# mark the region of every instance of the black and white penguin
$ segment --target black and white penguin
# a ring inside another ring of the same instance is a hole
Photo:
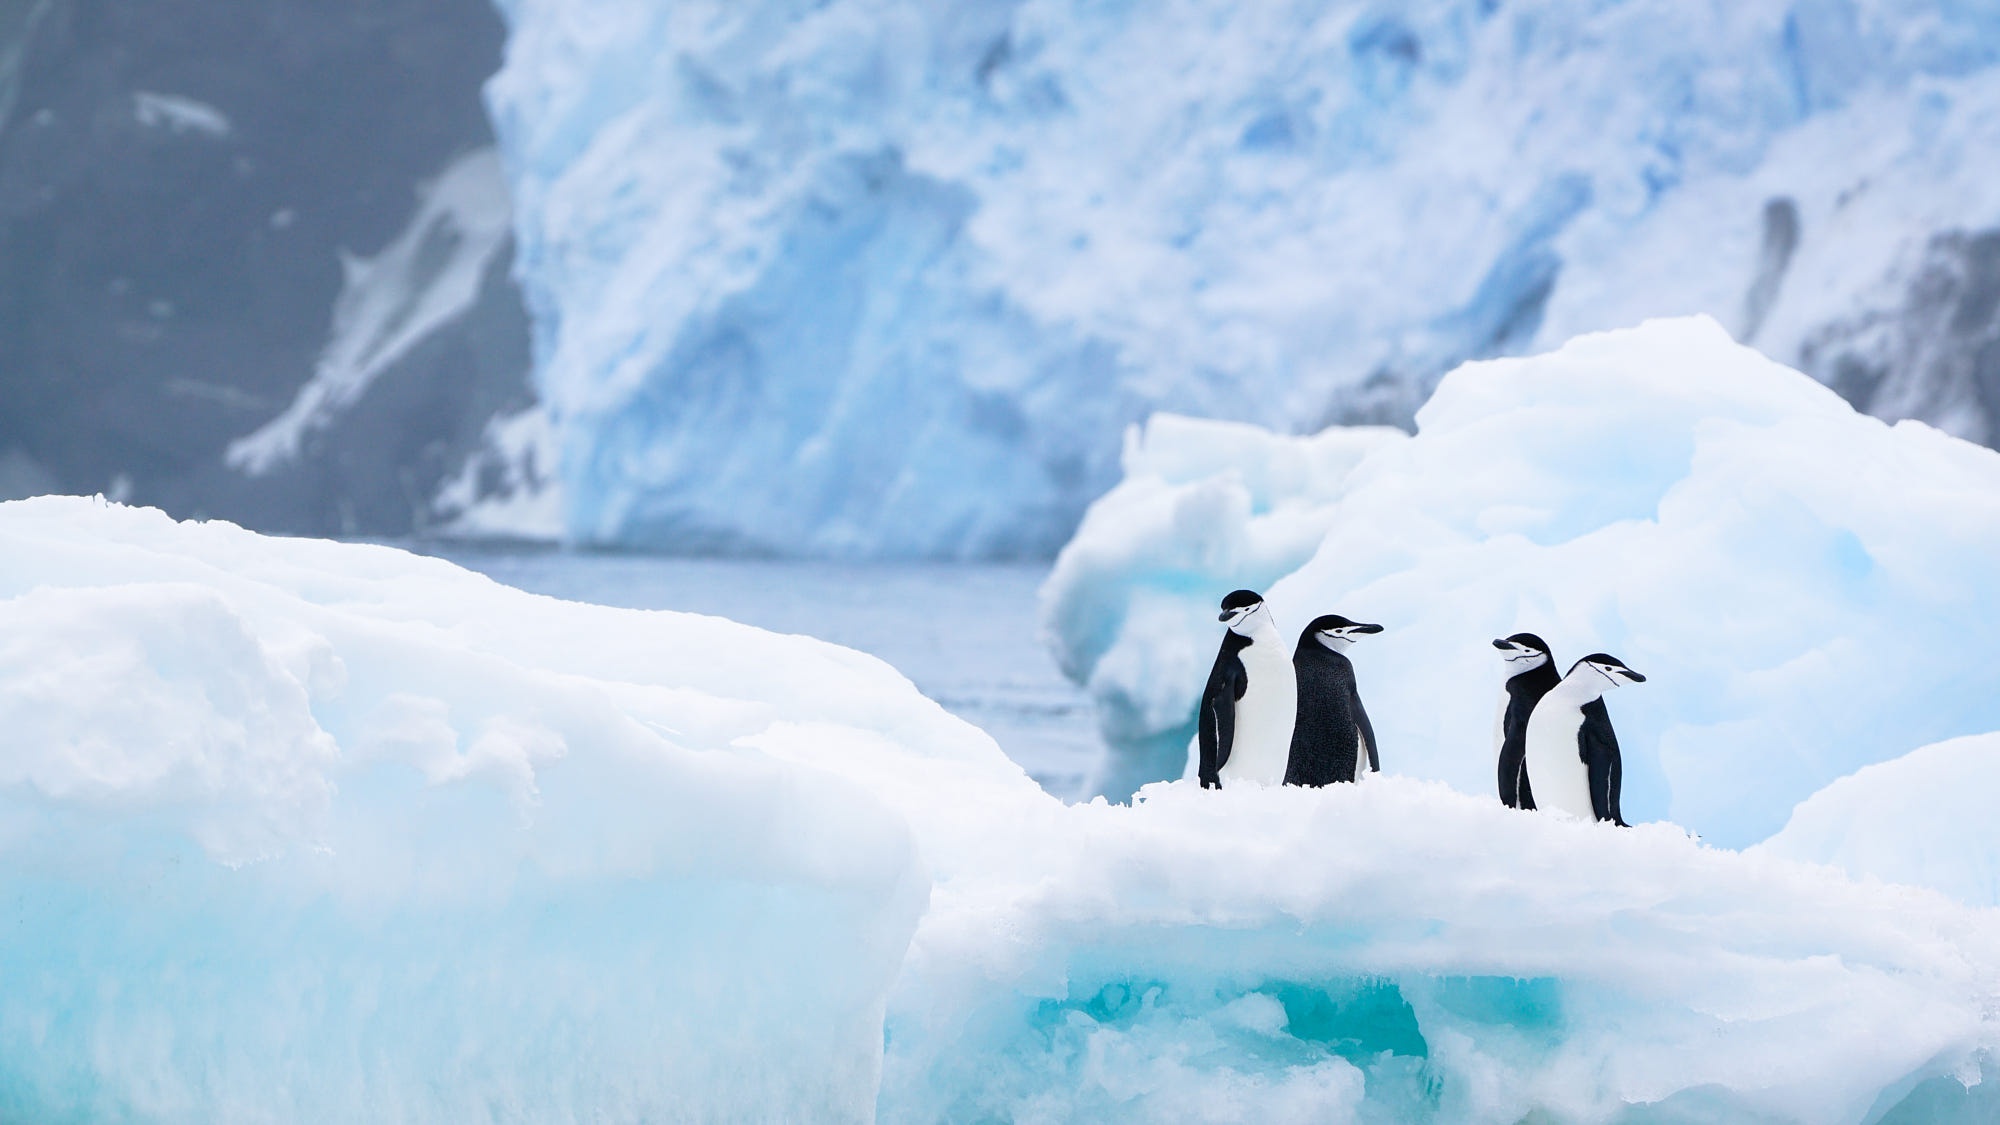
[[[1260,594],[1238,589],[1222,599],[1219,619],[1229,625],[1203,695],[1198,719],[1199,779],[1204,788],[1244,782],[1277,785],[1285,779],[1297,702],[1296,680],[1281,637]]]
[[[1345,653],[1358,636],[1382,632],[1381,625],[1358,623],[1339,615],[1325,615],[1314,620],[1302,633],[1292,659],[1297,685],[1297,710],[1291,736],[1288,765],[1284,783],[1319,787],[1332,782],[1355,782],[1380,768],[1375,737],[1359,695],[1354,669]]]
[[[1517,633],[1507,638],[1491,642],[1501,653],[1507,676],[1496,719],[1494,738],[1500,799],[1509,807],[1528,809],[1536,808],[1524,767],[1527,726],[1535,704],[1561,681],[1547,643],[1533,633]]]
[[[1644,682],[1646,678],[1610,655],[1599,653],[1582,658],[1536,705],[1528,722],[1525,762],[1536,808],[1624,825],[1620,808],[1622,762],[1615,734],[1601,695],[1626,683]]]

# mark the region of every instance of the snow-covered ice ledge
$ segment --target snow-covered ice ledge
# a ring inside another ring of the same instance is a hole
[[[384,548],[277,539],[79,499],[0,504],[0,1120],[15,1121],[1438,1121],[1897,1121],[1892,1104],[1992,1109],[1991,1084],[1967,1088],[2000,1040],[2000,913],[1779,858],[1709,849],[1664,824],[1625,832],[1524,814],[1414,778],[1334,791],[1148,789],[1137,806],[1066,806],[1042,793],[992,745],[871,657],[700,616],[602,609],[527,595],[439,562]]]
[[[1292,438],[1240,425],[1158,417],[1127,441],[1125,481],[1094,505],[1044,588],[1044,618],[1066,670],[1092,690],[1121,768],[1104,779],[1110,793],[1181,771],[1197,699],[1216,645],[1215,602],[1235,586],[1264,588],[1281,628],[1296,630],[1322,612],[1385,624],[1353,656],[1387,771],[1442,780],[1465,793],[1494,793],[1490,740],[1500,674],[1487,640],[1527,629],[1549,639],[1562,666],[1594,650],[1617,654],[1650,679],[1609,702],[1624,745],[1627,819],[1670,819],[1721,845],[1748,846],[1778,831],[1799,802],[1839,777],[1945,739],[2000,730],[2000,586],[2000,454],[1911,421],[1890,426],[1855,412],[1823,386],[1734,342],[1716,322],[1696,316],[1581,337],[1546,355],[1468,364],[1448,375],[1418,416],[1415,436],[1363,429]]]

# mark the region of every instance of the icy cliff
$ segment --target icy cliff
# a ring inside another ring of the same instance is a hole
[[[393,549],[281,540],[80,500],[40,500],[0,509],[0,1095],[5,1120],[288,1121],[1079,1121],[1822,1123],[1988,1119],[2000,989],[2000,915],[1906,888],[1851,882],[1832,869],[1711,849],[1662,824],[1625,831],[1522,813],[1413,778],[1325,790],[1149,788],[1136,806],[1065,806],[877,660],[709,617],[603,609],[535,597]]]
[[[536,324],[540,388],[555,425],[571,535],[580,541],[831,554],[1038,554],[1060,545],[1085,505],[1116,480],[1117,433],[1157,409],[1310,432],[1333,420],[1407,423],[1438,377],[1462,360],[1542,349],[1578,333],[1695,311],[1887,417],[1922,416],[1973,440],[1991,440],[2000,400],[1979,351],[1994,329],[2000,184],[1979,157],[2000,142],[2000,23],[1990,5],[1899,0],[1683,0],[1269,4],[1190,0],[1148,9],[1057,0],[636,3],[632,0],[501,0],[511,27],[507,61],[488,93],[516,196],[520,271]]]
[[[1501,676],[1488,639],[1527,629],[1548,638],[1563,666],[1592,651],[1610,651],[1650,678],[1608,700],[1624,749],[1627,819],[1669,818],[1713,841],[1740,847],[1777,832],[1797,803],[1838,777],[1942,739],[2000,729],[2000,672],[1984,647],[2000,630],[1992,561],[2000,556],[2000,455],[1916,423],[1887,424],[1856,413],[1828,389],[1734,342],[1712,321],[1693,317],[1580,338],[1549,355],[1469,364],[1450,374],[1418,416],[1416,436],[1246,437],[1239,428],[1157,418],[1128,448],[1128,479],[1093,507],[1044,588],[1044,619],[1071,674],[1092,687],[1121,765],[1106,787],[1181,773],[1200,687],[1218,638],[1213,604],[1236,585],[1264,585],[1281,627],[1296,630],[1322,612],[1385,624],[1352,653],[1387,771],[1440,779],[1469,794],[1492,792],[1491,727]],[[1361,455],[1292,471],[1317,444],[1353,442]]]

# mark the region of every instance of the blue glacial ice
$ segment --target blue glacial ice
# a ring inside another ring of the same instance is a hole
[[[79,498],[0,506],[0,1120],[25,1121],[1160,1121],[1893,1125],[1991,1120],[2000,1020],[2000,916],[1934,891],[1852,879],[1834,868],[1707,847],[1665,823],[1624,830],[1524,813],[1414,777],[1324,790],[1153,786],[1134,805],[1064,805],[876,659],[706,616],[593,607],[532,595],[390,548],[271,538]]]
[[[1433,0],[1405,5],[1181,0],[1162,9],[1056,0],[840,0],[812,5],[761,0],[500,0],[512,37],[488,97],[515,197],[520,274],[535,323],[538,374],[570,537],[581,542],[826,555],[1048,555],[1066,539],[1086,504],[1115,482],[1121,428],[1161,410],[1303,433],[1336,421],[1408,422],[1437,379],[1463,359],[1521,353],[1651,316],[1706,312],[1777,359],[1834,377],[1843,360],[1897,370],[1871,400],[1882,413],[1923,416],[1975,441],[1990,435],[1975,379],[1930,385],[1890,355],[1892,325],[1831,340],[1827,330],[1897,313],[1934,234],[1986,228],[2000,212],[2000,183],[1980,157],[2000,143],[2000,17],[1990,4],[1831,0]],[[485,528],[527,515],[474,512],[467,525]]]
[[[1333,611],[1386,626],[1352,653],[1387,771],[1441,780],[1466,793],[1492,793],[1491,731],[1502,671],[1486,641],[1526,629],[1549,639],[1563,666],[1592,651],[1610,652],[1651,678],[1607,700],[1623,745],[1626,819],[1668,819],[1714,842],[1740,848],[1778,832],[1799,802],[1841,776],[1943,739],[2000,730],[2000,667],[1989,654],[2000,623],[1993,562],[2000,557],[2000,454],[1911,421],[1890,425],[1854,411],[1828,389],[1734,342],[1713,320],[1685,317],[1579,338],[1548,355],[1470,363],[1447,376],[1418,416],[1415,436],[1339,429],[1305,439],[1186,419],[1157,418],[1129,440],[1126,480],[1092,507],[1044,587],[1044,619],[1069,673],[1092,689],[1117,764],[1101,786],[1114,794],[1183,771],[1199,690],[1218,640],[1213,606],[1232,587],[1264,587],[1282,629]]]

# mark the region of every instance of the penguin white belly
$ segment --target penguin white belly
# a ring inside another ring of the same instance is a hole
[[[1588,771],[1580,756],[1578,734],[1583,718],[1580,709],[1562,706],[1547,708],[1538,706],[1531,718],[1526,738],[1525,765],[1536,808],[1557,811],[1588,821],[1596,819],[1590,795]]]
[[[1357,723],[1356,730],[1356,742],[1357,754],[1353,781],[1359,782],[1368,777],[1371,772],[1369,764],[1371,747],[1366,733]]]
[[[1247,675],[1247,688],[1242,698],[1236,701],[1233,743],[1227,760],[1217,772],[1224,786],[1246,782],[1268,785],[1282,785],[1289,762],[1291,738],[1297,710],[1297,685],[1292,662],[1276,646],[1259,643],[1244,649],[1241,655]],[[1276,659],[1267,654],[1257,654],[1259,649],[1268,649]]]

